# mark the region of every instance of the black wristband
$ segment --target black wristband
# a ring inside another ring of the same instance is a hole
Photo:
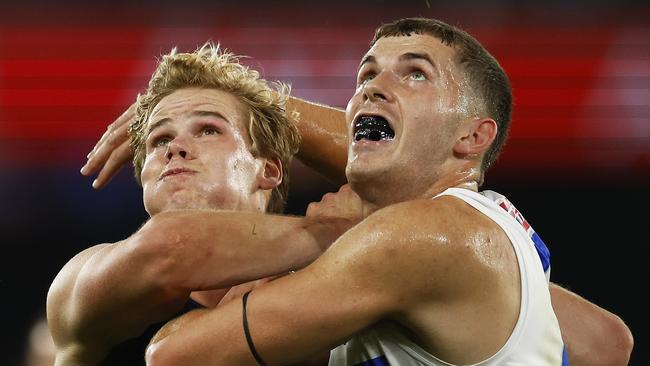
[[[243,315],[243,327],[246,340],[250,351],[253,356],[257,362],[261,366],[267,366],[263,360],[256,350],[251,336],[249,330],[247,318],[247,310],[246,312],[248,296],[252,290],[250,290],[244,294],[242,299]]]

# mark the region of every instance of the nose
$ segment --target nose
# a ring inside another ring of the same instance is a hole
[[[168,160],[170,160],[176,156],[182,159],[190,159],[192,155],[191,152],[191,144],[185,139],[178,136],[169,142],[167,146],[167,150],[165,155]]]
[[[180,150],[176,153],[182,158],[185,159],[187,155],[187,152],[184,150]],[[175,153],[170,150],[168,150],[167,155],[167,159],[170,160],[171,160]]]
[[[363,100],[375,102],[381,101],[388,102],[392,102],[393,100],[392,88],[394,87],[393,80],[394,76],[392,73],[384,71],[378,74],[372,79],[366,82],[365,86],[363,88]]]

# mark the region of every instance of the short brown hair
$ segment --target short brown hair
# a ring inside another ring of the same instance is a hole
[[[286,104],[290,88],[281,82],[269,83],[260,77],[259,73],[239,63],[239,57],[225,50],[220,50],[219,46],[209,42],[192,53],[177,53],[175,49],[163,57],[152,76],[145,94],[138,96],[134,121],[129,128],[134,156],[134,161],[136,179],[140,182],[143,165],[146,154],[145,146],[147,121],[155,106],[165,97],[182,88],[196,87],[216,89],[230,93],[240,99],[249,112],[248,130],[250,138],[250,151],[254,156],[275,157],[281,161],[283,177],[282,182],[272,192],[267,208],[268,212],[281,213],[286,202],[289,180],[289,168],[293,156],[298,150],[300,139],[299,132],[291,120],[295,115],[289,116],[286,111]]]
[[[420,18],[409,18],[382,25],[377,29],[371,45],[375,44],[379,38],[394,36],[408,36],[412,34],[424,34],[433,36],[441,40],[443,44],[456,49],[456,61],[460,68],[466,75],[468,82],[476,96],[482,101],[483,109],[489,117],[494,119],[497,125],[497,135],[493,143],[485,153],[481,167],[482,176],[496,160],[504,145],[508,134],[512,110],[512,92],[509,79],[503,69],[496,60],[474,37],[462,30],[436,19]]]

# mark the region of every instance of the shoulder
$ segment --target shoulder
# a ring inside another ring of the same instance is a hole
[[[47,310],[49,327],[55,342],[58,345],[68,345],[72,348],[72,335],[67,332],[74,318],[73,310],[74,306],[73,295],[74,290],[77,285],[79,275],[85,265],[92,257],[103,249],[109,247],[111,244],[100,244],[86,249],[79,253],[69,260],[57,275],[49,288],[47,298]],[[79,350],[72,350],[71,353],[76,354]]]
[[[111,247],[111,244],[99,244],[81,251],[66,263],[55,278],[50,288],[48,295],[48,303],[54,297],[60,300],[60,296],[66,298],[74,285],[80,272],[86,263],[96,254],[103,250]]]
[[[50,293],[48,294],[48,298],[58,293],[74,284],[83,266],[96,254],[106,248],[110,248],[111,244],[99,244],[81,251],[66,263],[55,278],[50,289]]]
[[[442,196],[432,199],[423,199],[404,202],[389,206],[374,213],[354,228],[364,234],[368,232],[381,233],[382,242],[386,245],[394,245],[403,241],[421,243],[447,245],[457,243],[466,243],[478,237],[485,238],[500,234],[500,228],[490,219],[464,201],[454,196]]]
[[[467,281],[468,277],[479,277],[483,275],[486,263],[484,250],[492,250],[484,244],[501,240],[501,233],[490,220],[458,198],[444,196],[435,199],[411,201],[389,206],[374,213],[341,237],[326,253],[323,259],[330,260],[333,265],[350,267],[346,270],[355,277],[370,278],[363,282],[381,282],[384,289],[393,285],[401,297],[411,293],[418,296],[424,292],[437,293],[448,290],[456,291],[472,281]],[[436,280],[411,281],[405,286],[405,278],[417,279],[418,278]]]

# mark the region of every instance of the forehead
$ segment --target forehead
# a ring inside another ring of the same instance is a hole
[[[217,113],[221,115],[229,122],[241,127],[244,122],[246,113],[246,109],[242,101],[237,97],[230,93],[221,90],[202,88],[185,88],[180,89],[161,99],[152,111],[147,122],[148,126],[157,121],[165,118],[176,119],[190,114],[195,111],[204,111]]]
[[[374,57],[378,62],[391,60],[407,53],[427,54],[432,61],[439,65],[453,62],[455,51],[452,47],[443,44],[441,40],[433,36],[424,34],[412,34],[409,36],[389,36],[378,39],[372,47],[368,51],[364,57],[365,60],[368,56]]]

